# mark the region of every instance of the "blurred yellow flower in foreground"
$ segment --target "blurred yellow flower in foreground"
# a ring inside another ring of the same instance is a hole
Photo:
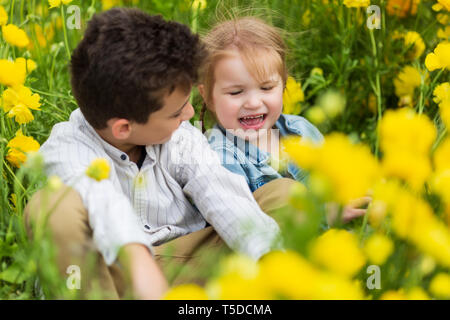
[[[433,53],[430,53],[426,56],[425,63],[426,66],[429,71],[433,71],[437,69],[439,69],[446,68],[450,70],[450,42],[443,42],[439,44],[438,44]]]
[[[28,46],[30,42],[28,37],[24,30],[21,29],[15,25],[11,24],[4,26],[2,26],[2,32],[4,40],[11,45],[21,48]]]
[[[450,0],[437,0],[440,5],[448,11],[450,11]]]
[[[6,25],[7,21],[8,21],[8,15],[6,11],[3,6],[0,5],[0,26]]]
[[[423,289],[419,287],[415,287],[405,292],[404,288],[397,291],[391,290],[386,292],[381,296],[380,300],[426,300],[430,299],[429,297]]]
[[[304,101],[304,94],[300,83],[296,82],[294,78],[288,77],[286,84],[286,87],[283,94],[283,113],[297,115],[300,113],[301,109],[300,102]]]
[[[441,84],[437,85],[433,92],[434,97],[433,101],[438,104],[445,101],[450,101],[450,84],[449,82],[445,82]]]
[[[346,204],[350,201],[366,195],[366,193],[379,178],[379,164],[366,145],[351,143],[348,137],[339,133],[334,133],[327,136],[323,144],[313,144],[309,140],[295,137],[283,139],[283,144],[288,155],[302,168],[309,171],[320,173],[321,178],[326,179],[326,185],[330,186],[334,193],[329,200],[338,202],[342,204]]]
[[[358,240],[355,235],[345,230],[330,229],[313,242],[310,253],[312,260],[332,271],[344,276],[352,277],[365,265],[366,261],[364,256],[358,245]]]
[[[380,234],[374,234],[367,240],[365,244],[364,251],[370,262],[377,265],[381,265],[385,263],[386,259],[390,256],[394,249],[394,246],[391,240],[387,236]]]
[[[166,300],[209,300],[205,290],[199,286],[195,284],[184,284],[172,288],[167,292],[163,299]]]
[[[367,7],[370,5],[370,0],[344,0],[344,5],[350,8],[354,8]]]
[[[439,273],[431,281],[429,289],[431,293],[435,296],[439,298],[446,299],[450,299],[450,274],[440,273]]]
[[[100,181],[109,178],[110,166],[107,160],[103,158],[98,158],[94,160],[93,160],[90,165],[87,169],[86,171],[86,175],[98,181]]]
[[[8,150],[6,158],[11,164],[18,168],[26,161],[27,157],[26,153],[31,152],[38,151],[40,147],[39,143],[32,138],[24,135],[20,129],[14,138],[8,142],[7,146]]]
[[[16,63],[8,60],[0,59],[0,84],[7,86],[12,86],[23,85],[25,81],[26,77],[26,71],[20,63]]]
[[[441,29],[438,30],[437,35],[438,38],[446,39],[450,38],[450,26],[446,26],[445,28]]]
[[[431,120],[425,115],[418,115],[412,109],[405,108],[397,110],[388,110],[383,117],[379,126],[380,142],[381,149],[384,153],[382,164],[386,175],[401,178],[408,182],[416,190],[420,188],[431,173],[431,164],[429,158],[429,154],[432,144],[437,136],[436,128]]]
[[[49,0],[48,3],[49,1],[50,8],[60,7],[62,3],[63,4],[66,5],[70,3],[71,2],[73,1],[71,0]]]

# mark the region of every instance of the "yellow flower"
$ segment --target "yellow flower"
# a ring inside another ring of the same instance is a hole
[[[120,4],[120,0],[101,0],[102,4],[102,8],[103,10],[107,10],[111,9],[111,8],[119,5]]]
[[[323,76],[323,70],[321,68],[317,67],[316,67],[312,69],[310,73],[311,76],[318,75]]]
[[[98,181],[100,181],[108,178],[109,176],[110,168],[109,164],[107,160],[103,158],[98,158],[94,160],[93,160],[90,165],[87,169],[86,171],[86,175]]]
[[[433,155],[433,163],[435,167],[436,171],[440,171],[448,169],[450,169],[450,138],[448,138],[442,142],[436,150],[434,154]]]
[[[431,281],[429,289],[432,294],[437,297],[445,299],[449,299],[450,297],[450,275],[448,274],[443,273],[439,273]]]
[[[200,10],[200,11],[205,9],[207,5],[207,1],[205,0],[193,0],[192,5],[192,9],[197,10],[197,9]]]
[[[414,31],[408,31],[404,36],[404,42],[406,47],[410,47],[412,46],[411,50],[408,54],[408,58],[413,59],[418,59],[423,53],[425,49],[425,45],[422,38],[421,38],[420,34]]]
[[[66,5],[70,3],[71,2],[73,1],[71,0],[49,0],[50,8],[53,8],[58,7],[62,4]]]
[[[9,88],[3,92],[2,96],[3,106],[4,111],[8,113],[9,118],[15,117],[16,122],[20,124],[24,124],[28,123],[34,119],[33,115],[29,109],[40,110],[41,105],[39,101],[41,97],[37,94],[33,94],[30,89],[24,86],[20,85],[13,88]]]
[[[319,271],[314,266],[295,251],[288,250],[284,252],[278,251],[271,252],[264,257],[260,262],[260,277],[274,295],[287,299],[311,299],[314,290],[314,286],[318,283]],[[294,277],[291,275],[297,275]]]
[[[418,115],[411,109],[404,108],[397,110],[388,110],[383,117],[379,126],[380,142],[380,147],[384,154],[382,161],[383,171],[385,175],[402,179],[408,183],[415,190],[419,190],[430,175],[432,171],[429,155],[432,145],[437,135],[436,128],[431,120],[425,115]]]
[[[15,60],[15,63],[26,70],[24,71],[29,74],[37,68],[37,66],[36,62],[30,59],[26,59],[21,57]]]
[[[415,155],[428,155],[431,147],[437,135],[436,128],[431,120],[425,115],[419,115],[410,109],[404,108],[397,110],[388,110],[384,115],[379,126],[380,140],[380,148],[386,153],[393,151],[404,150],[412,153]]]
[[[446,39],[450,38],[450,26],[447,26],[443,29],[439,29],[437,33],[437,37],[439,38]]]
[[[419,287],[415,287],[406,292],[406,294],[404,289],[400,289],[397,291],[391,290],[384,293],[380,298],[382,300],[428,300],[429,298],[425,291],[421,288]]]
[[[288,77],[286,84],[286,87],[284,91],[283,98],[283,105],[284,107],[283,112],[287,114],[291,114],[298,115],[300,112],[300,102],[304,101],[304,94],[300,83],[297,83],[294,78]]]
[[[22,104],[21,104],[14,106],[8,113],[8,117],[11,118],[15,117],[15,121],[19,124],[26,124],[34,120],[34,117],[31,112],[27,107]]]
[[[30,42],[28,37],[26,33],[23,30],[12,24],[2,26],[2,32],[4,40],[8,43],[14,46],[21,48],[28,46]]]
[[[27,158],[26,153],[36,151],[38,151],[40,147],[39,143],[31,137],[25,136],[23,135],[21,130],[18,130],[14,138],[8,142],[7,147],[9,149],[6,158],[11,164],[18,168],[25,162]]]
[[[370,5],[370,0],[344,0],[344,5],[350,8],[354,8],[367,7]]]
[[[366,263],[365,258],[358,246],[358,238],[353,234],[344,230],[330,229],[314,241],[311,248],[311,256],[312,260],[328,269],[341,275],[351,277],[355,275]]]
[[[8,60],[0,59],[0,84],[7,86],[12,86],[23,85],[26,77],[26,73],[23,67],[13,62]]]
[[[450,84],[449,82],[445,82],[435,87],[433,93],[434,97],[433,101],[438,104],[445,101],[450,101]]]
[[[397,291],[392,290],[385,292],[380,298],[380,300],[407,300],[407,298],[405,294],[403,289],[401,289]]]
[[[440,5],[442,5],[442,7],[443,7],[448,11],[450,11],[450,0],[437,0]]]
[[[6,25],[7,21],[8,21],[8,15],[6,11],[3,6],[0,5],[0,26]]]
[[[411,66],[405,66],[400,72],[394,80],[395,94],[399,97],[408,96],[413,96],[415,88],[419,87],[421,84],[421,74],[418,69]]]
[[[417,13],[417,8],[420,1],[421,0],[388,0],[387,4],[386,9],[389,15],[395,15],[399,17],[403,18],[409,15],[409,14],[414,15]]]
[[[364,145],[356,145],[351,143],[349,139],[345,135],[338,133],[333,133],[325,138],[325,142],[320,145],[313,144],[306,139],[302,139],[292,138],[283,140],[286,152],[300,167],[318,174],[327,181],[325,184],[330,186],[334,193],[331,198],[326,200],[335,201],[342,204],[346,204],[351,200],[364,196],[369,188],[379,179],[379,168],[378,163],[371,153],[368,147]]]
[[[425,62],[425,64],[428,70],[431,71],[438,69],[446,68],[450,70],[450,42],[443,42],[439,44],[438,44],[433,53],[429,53],[426,57]]]
[[[195,284],[184,284],[172,288],[167,292],[163,299],[166,300],[209,300],[205,290],[199,286]]]
[[[440,13],[436,15],[436,20],[441,24],[445,26],[448,25],[449,19],[450,19],[450,15],[444,13]]]
[[[365,253],[368,258],[373,264],[380,265],[384,264],[387,258],[392,254],[394,247],[393,243],[389,238],[384,235],[380,234],[373,234],[367,241],[364,248]]]
[[[441,119],[448,129],[450,129],[450,101],[444,101],[439,104],[439,108]]]

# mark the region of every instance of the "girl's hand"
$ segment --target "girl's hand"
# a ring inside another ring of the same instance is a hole
[[[365,215],[367,211],[367,207],[373,199],[368,196],[356,199],[349,202],[343,209],[341,218],[343,223],[347,223],[354,219]],[[326,203],[327,213],[327,221],[330,226],[336,223],[338,217],[339,209],[339,205],[336,203]]]

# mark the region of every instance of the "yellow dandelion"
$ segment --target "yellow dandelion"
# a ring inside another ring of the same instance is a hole
[[[445,82],[441,84],[437,85],[433,92],[434,97],[433,100],[435,103],[440,104],[441,102],[450,101],[450,84],[449,82]]]
[[[389,238],[384,235],[380,234],[374,234],[369,238],[365,244],[364,251],[369,260],[374,264],[379,265],[384,264],[387,258],[392,254],[394,247],[393,243]]]
[[[28,46],[30,42],[28,37],[24,30],[23,30],[16,26],[12,24],[2,26],[2,32],[4,40],[8,43],[14,46],[16,46],[20,48],[26,47]]]
[[[25,69],[25,72],[28,74],[34,71],[37,67],[37,66],[36,62],[30,59],[26,59],[21,57],[15,60],[15,64]]]
[[[412,47],[410,52],[408,54],[408,58],[411,59],[418,59],[423,53],[425,49],[425,44],[420,34],[414,31],[408,31],[404,36],[404,42],[407,48],[408,47]]]
[[[448,11],[450,11],[450,0],[437,0],[440,5]]]
[[[13,165],[18,168],[26,161],[27,157],[26,153],[38,151],[40,147],[39,143],[31,137],[23,135],[22,130],[18,130],[14,138],[8,142],[7,146],[8,150],[6,158],[8,162],[9,162]]]
[[[311,248],[311,256],[312,260],[332,271],[344,276],[352,277],[365,265],[366,260],[358,245],[358,238],[353,234],[344,230],[330,229],[314,241]]]
[[[49,0],[48,3],[49,1],[50,8],[60,7],[62,3],[63,4],[66,5],[70,3],[71,2],[73,1],[71,0]]]
[[[34,117],[31,112],[27,107],[22,104],[19,104],[15,106],[8,112],[8,116],[10,119],[14,117],[16,122],[21,125],[26,124],[34,120]]]
[[[430,53],[426,56],[425,63],[426,66],[429,71],[433,71],[433,70],[446,68],[450,70],[450,42],[443,42],[439,44],[438,44],[433,53]]]
[[[368,7],[370,4],[370,0],[344,0],[344,5],[350,8],[355,8]]]
[[[7,86],[11,86],[11,87],[24,84],[26,77],[26,73],[23,67],[18,64],[16,64],[12,61],[0,59],[0,84]]]
[[[39,94],[33,93],[28,87],[22,86],[17,86],[12,88],[5,90],[2,96],[3,102],[3,107],[6,113],[7,112],[16,105],[21,104],[25,105],[28,108],[34,110],[40,110],[41,103],[39,102],[40,98]]]
[[[3,6],[0,5],[0,26],[6,25],[7,21],[8,21],[8,15],[6,11]]]
[[[205,290],[199,286],[195,284],[184,284],[172,288],[166,293],[163,299],[166,300],[209,300]]]
[[[288,77],[286,84],[286,87],[283,94],[283,112],[287,114],[291,114],[298,115],[301,109],[300,103],[304,100],[304,94],[300,83],[296,82],[294,78]]]
[[[441,29],[439,29],[437,33],[437,37],[443,39],[449,39],[450,37],[450,26],[446,26],[445,28]]]
[[[100,181],[108,178],[109,177],[110,167],[109,163],[106,159],[102,158],[98,158],[94,160],[93,160],[90,165],[87,169],[86,171],[86,175],[98,181]]]
[[[439,273],[431,281],[429,289],[432,294],[437,297],[445,299],[449,299],[450,297],[450,274],[440,273]]]
[[[399,73],[394,80],[395,93],[397,97],[412,96],[414,95],[414,90],[421,85],[422,77],[426,77],[419,70],[414,67],[410,66],[405,66]]]

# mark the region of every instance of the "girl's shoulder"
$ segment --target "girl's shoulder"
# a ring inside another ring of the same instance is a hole
[[[280,129],[281,136],[290,135],[298,135],[309,138],[315,142],[321,142],[324,138],[322,134],[318,129],[318,128],[305,118],[301,116],[297,115],[281,114],[276,124],[277,128]]]

